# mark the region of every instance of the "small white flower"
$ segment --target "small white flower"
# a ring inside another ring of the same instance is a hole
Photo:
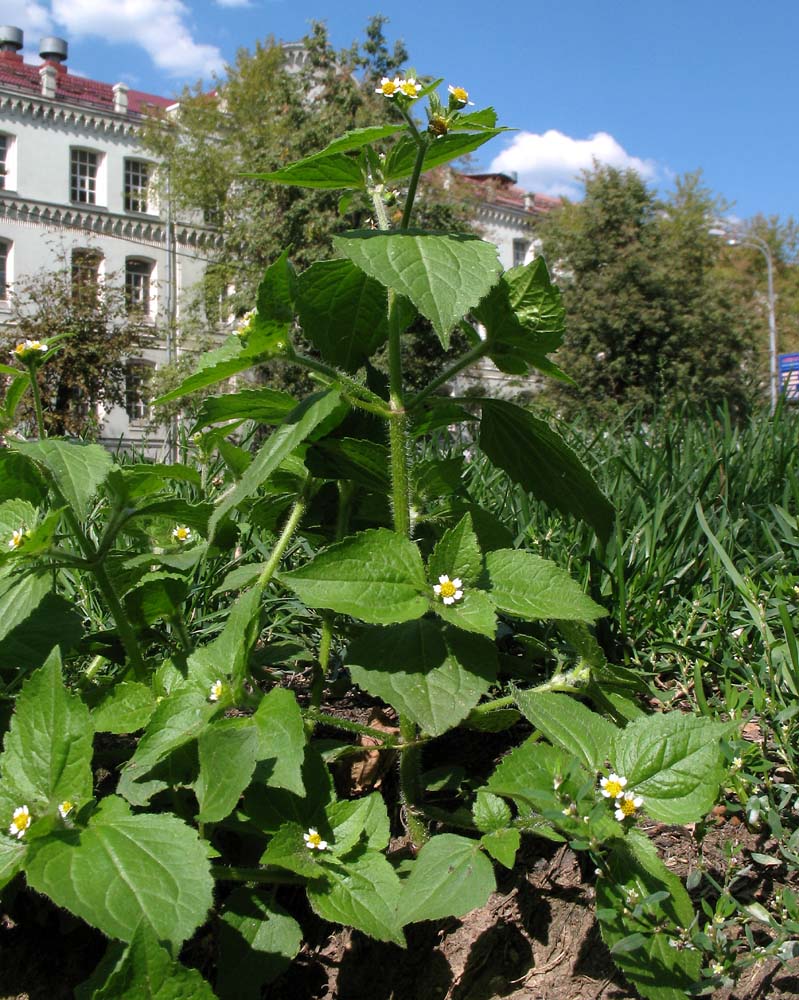
[[[748,824],[754,826],[759,822],[760,816],[760,812],[759,808],[751,808],[748,813]]]
[[[65,800],[58,805],[58,812],[62,819],[65,819],[68,814],[74,809],[74,805],[70,800]]]
[[[237,321],[232,333],[236,336],[241,336],[247,333],[252,319],[257,313],[257,308],[253,308],[241,316]]]
[[[715,976],[719,976],[723,975],[724,971],[724,967],[720,962],[715,962],[711,964],[710,969],[711,973]]]
[[[224,685],[221,679],[217,679],[211,686],[208,698],[209,701],[214,702],[218,702],[223,694]]]
[[[459,577],[451,580],[448,575],[443,574],[439,576],[439,583],[434,585],[433,589],[435,594],[440,597],[445,605],[450,605],[463,598],[462,581]]]
[[[461,106],[469,105],[474,107],[474,102],[469,100],[469,93],[465,88],[449,85],[447,90],[454,100],[456,102]]]
[[[37,340],[26,339],[16,345],[11,356],[24,361],[39,354],[46,353],[48,349],[48,345]]]
[[[566,807],[561,810],[563,815],[567,817],[572,817],[577,815],[577,809],[576,804],[573,802]]]
[[[172,532],[172,537],[181,544],[184,544],[191,541],[192,533],[189,527],[182,525],[177,525]]]
[[[375,92],[387,98],[392,98],[399,92],[401,82],[398,77],[391,79],[387,77],[383,77],[378,87],[375,88]]]
[[[643,798],[640,796],[636,796],[631,792],[626,792],[616,803],[617,807],[614,812],[616,819],[621,822],[634,816],[643,803]]]
[[[733,771],[737,771],[741,769],[743,765],[743,760],[739,755],[733,758],[731,766]]]
[[[26,532],[24,528],[19,528],[21,529],[14,530],[8,542],[8,549],[15,550],[21,547],[24,541]]]
[[[399,80],[399,89],[400,93],[409,98],[413,99],[417,99],[422,88],[421,85],[416,82],[415,78],[410,78]]]
[[[600,781],[601,794],[607,798],[618,799],[623,793],[624,789],[627,784],[627,778],[619,775],[612,771],[609,776],[603,777]]]
[[[31,816],[26,804],[14,810],[12,821],[9,827],[9,835],[14,836],[18,839],[21,839],[31,824]]]
[[[326,850],[328,846],[328,842],[322,839],[320,835],[315,828],[309,828],[308,832],[303,835],[306,846],[309,850],[315,850],[322,851]]]

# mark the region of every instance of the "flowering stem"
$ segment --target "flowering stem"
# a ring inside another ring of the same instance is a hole
[[[418,848],[428,839],[427,829],[415,811],[420,798],[420,781],[421,749],[417,742],[417,726],[406,717],[400,716],[400,731],[404,746],[400,754],[400,778],[401,796],[404,807],[405,822],[408,833],[414,846]]]
[[[422,170],[424,160],[427,150],[427,145],[424,140],[417,132],[417,140],[418,146],[416,159],[410,181],[406,198],[400,229],[404,231],[408,229],[416,195],[419,180]]]
[[[445,384],[461,371],[473,364],[487,353],[489,349],[488,341],[481,341],[463,355],[447,369],[434,378],[424,389],[414,395],[408,404],[408,409],[413,410],[439,387]]]
[[[327,713],[322,712],[313,707],[306,711],[307,717],[315,723],[322,724],[347,732],[372,738],[379,741],[384,746],[370,747],[366,749],[392,749],[396,739],[396,735]]]
[[[331,616],[323,612],[318,661],[314,665],[310,696],[311,707],[318,708],[321,704],[323,695],[324,683],[327,673],[332,642],[333,630]]]
[[[28,368],[36,418],[38,434],[40,441],[46,437],[40,391],[36,374],[36,366],[32,363]]]
[[[343,386],[345,390],[352,398],[353,404],[361,408],[385,417],[388,413],[385,400],[345,373],[316,359],[303,355],[294,354],[285,361],[295,363],[328,379],[330,383],[337,383]]]
[[[267,562],[256,583],[256,587],[262,591],[268,585],[277,569],[294,533],[299,525],[307,507],[308,499],[305,491],[295,502],[276,544]]]
[[[381,191],[370,187],[369,191],[374,207],[379,229],[385,231],[390,229],[390,224],[386,210],[385,204],[383,200]]]
[[[211,865],[210,870],[213,877],[221,881],[249,882],[263,884],[306,885],[307,878],[283,871],[265,868],[252,868],[237,866]]]

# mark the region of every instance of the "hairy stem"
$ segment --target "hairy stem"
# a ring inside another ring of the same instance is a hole
[[[304,355],[295,354],[285,360],[289,363],[295,363],[326,378],[332,383],[339,383],[351,397],[354,404],[369,411],[385,417],[388,413],[385,400],[362,384],[345,373],[321,361]]]
[[[308,879],[285,871],[267,868],[254,868],[237,866],[211,865],[210,869],[212,877],[221,881],[231,881],[248,883],[269,884],[304,885]]]
[[[415,201],[419,180],[428,146],[426,140],[419,132],[409,115],[405,113],[406,119],[411,127],[415,139],[417,143],[417,154],[408,188],[400,229],[403,231],[408,229]]]
[[[40,440],[44,439],[46,436],[40,390],[38,384],[35,365],[29,365],[29,375],[37,425],[38,436]]]
[[[277,569],[284,554],[307,508],[308,499],[305,493],[295,501],[288,518],[267,562],[256,583],[257,588],[262,591],[268,585]]]
[[[452,365],[437,376],[422,390],[414,395],[408,404],[408,411],[413,410],[440,387],[448,382],[463,370],[469,367],[486,354],[489,348],[488,341],[481,341],[459,358]]]

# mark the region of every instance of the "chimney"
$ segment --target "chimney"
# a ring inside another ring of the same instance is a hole
[[[120,82],[113,85],[112,89],[114,102],[114,112],[121,114],[127,114],[128,108],[128,93],[129,87],[125,84]]]
[[[0,26],[0,60],[7,62],[23,63],[23,59],[19,52],[23,45],[23,31],[15,26],[7,26]]]
[[[66,73],[66,62],[68,51],[68,45],[65,39],[52,36],[43,37],[40,43],[40,57],[46,64],[54,66],[59,73]]]
[[[56,67],[49,63],[40,67],[39,72],[41,83],[41,93],[43,97],[53,99],[56,97],[56,91],[57,71]]]

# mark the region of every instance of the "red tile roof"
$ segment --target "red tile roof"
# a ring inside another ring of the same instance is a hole
[[[546,213],[562,205],[562,199],[525,191],[515,183],[515,179],[505,174],[497,173],[462,174],[464,180],[471,183],[476,195],[490,204],[501,205],[538,214]]]
[[[56,83],[56,100],[99,110],[114,111],[113,85],[73,75],[61,63],[49,62],[57,70]],[[13,52],[0,52],[0,87],[15,89],[25,93],[41,95],[41,81],[39,70],[45,63],[33,65],[24,62]],[[135,114],[142,114],[148,105],[165,108],[176,102],[172,99],[128,89],[128,112]]]

